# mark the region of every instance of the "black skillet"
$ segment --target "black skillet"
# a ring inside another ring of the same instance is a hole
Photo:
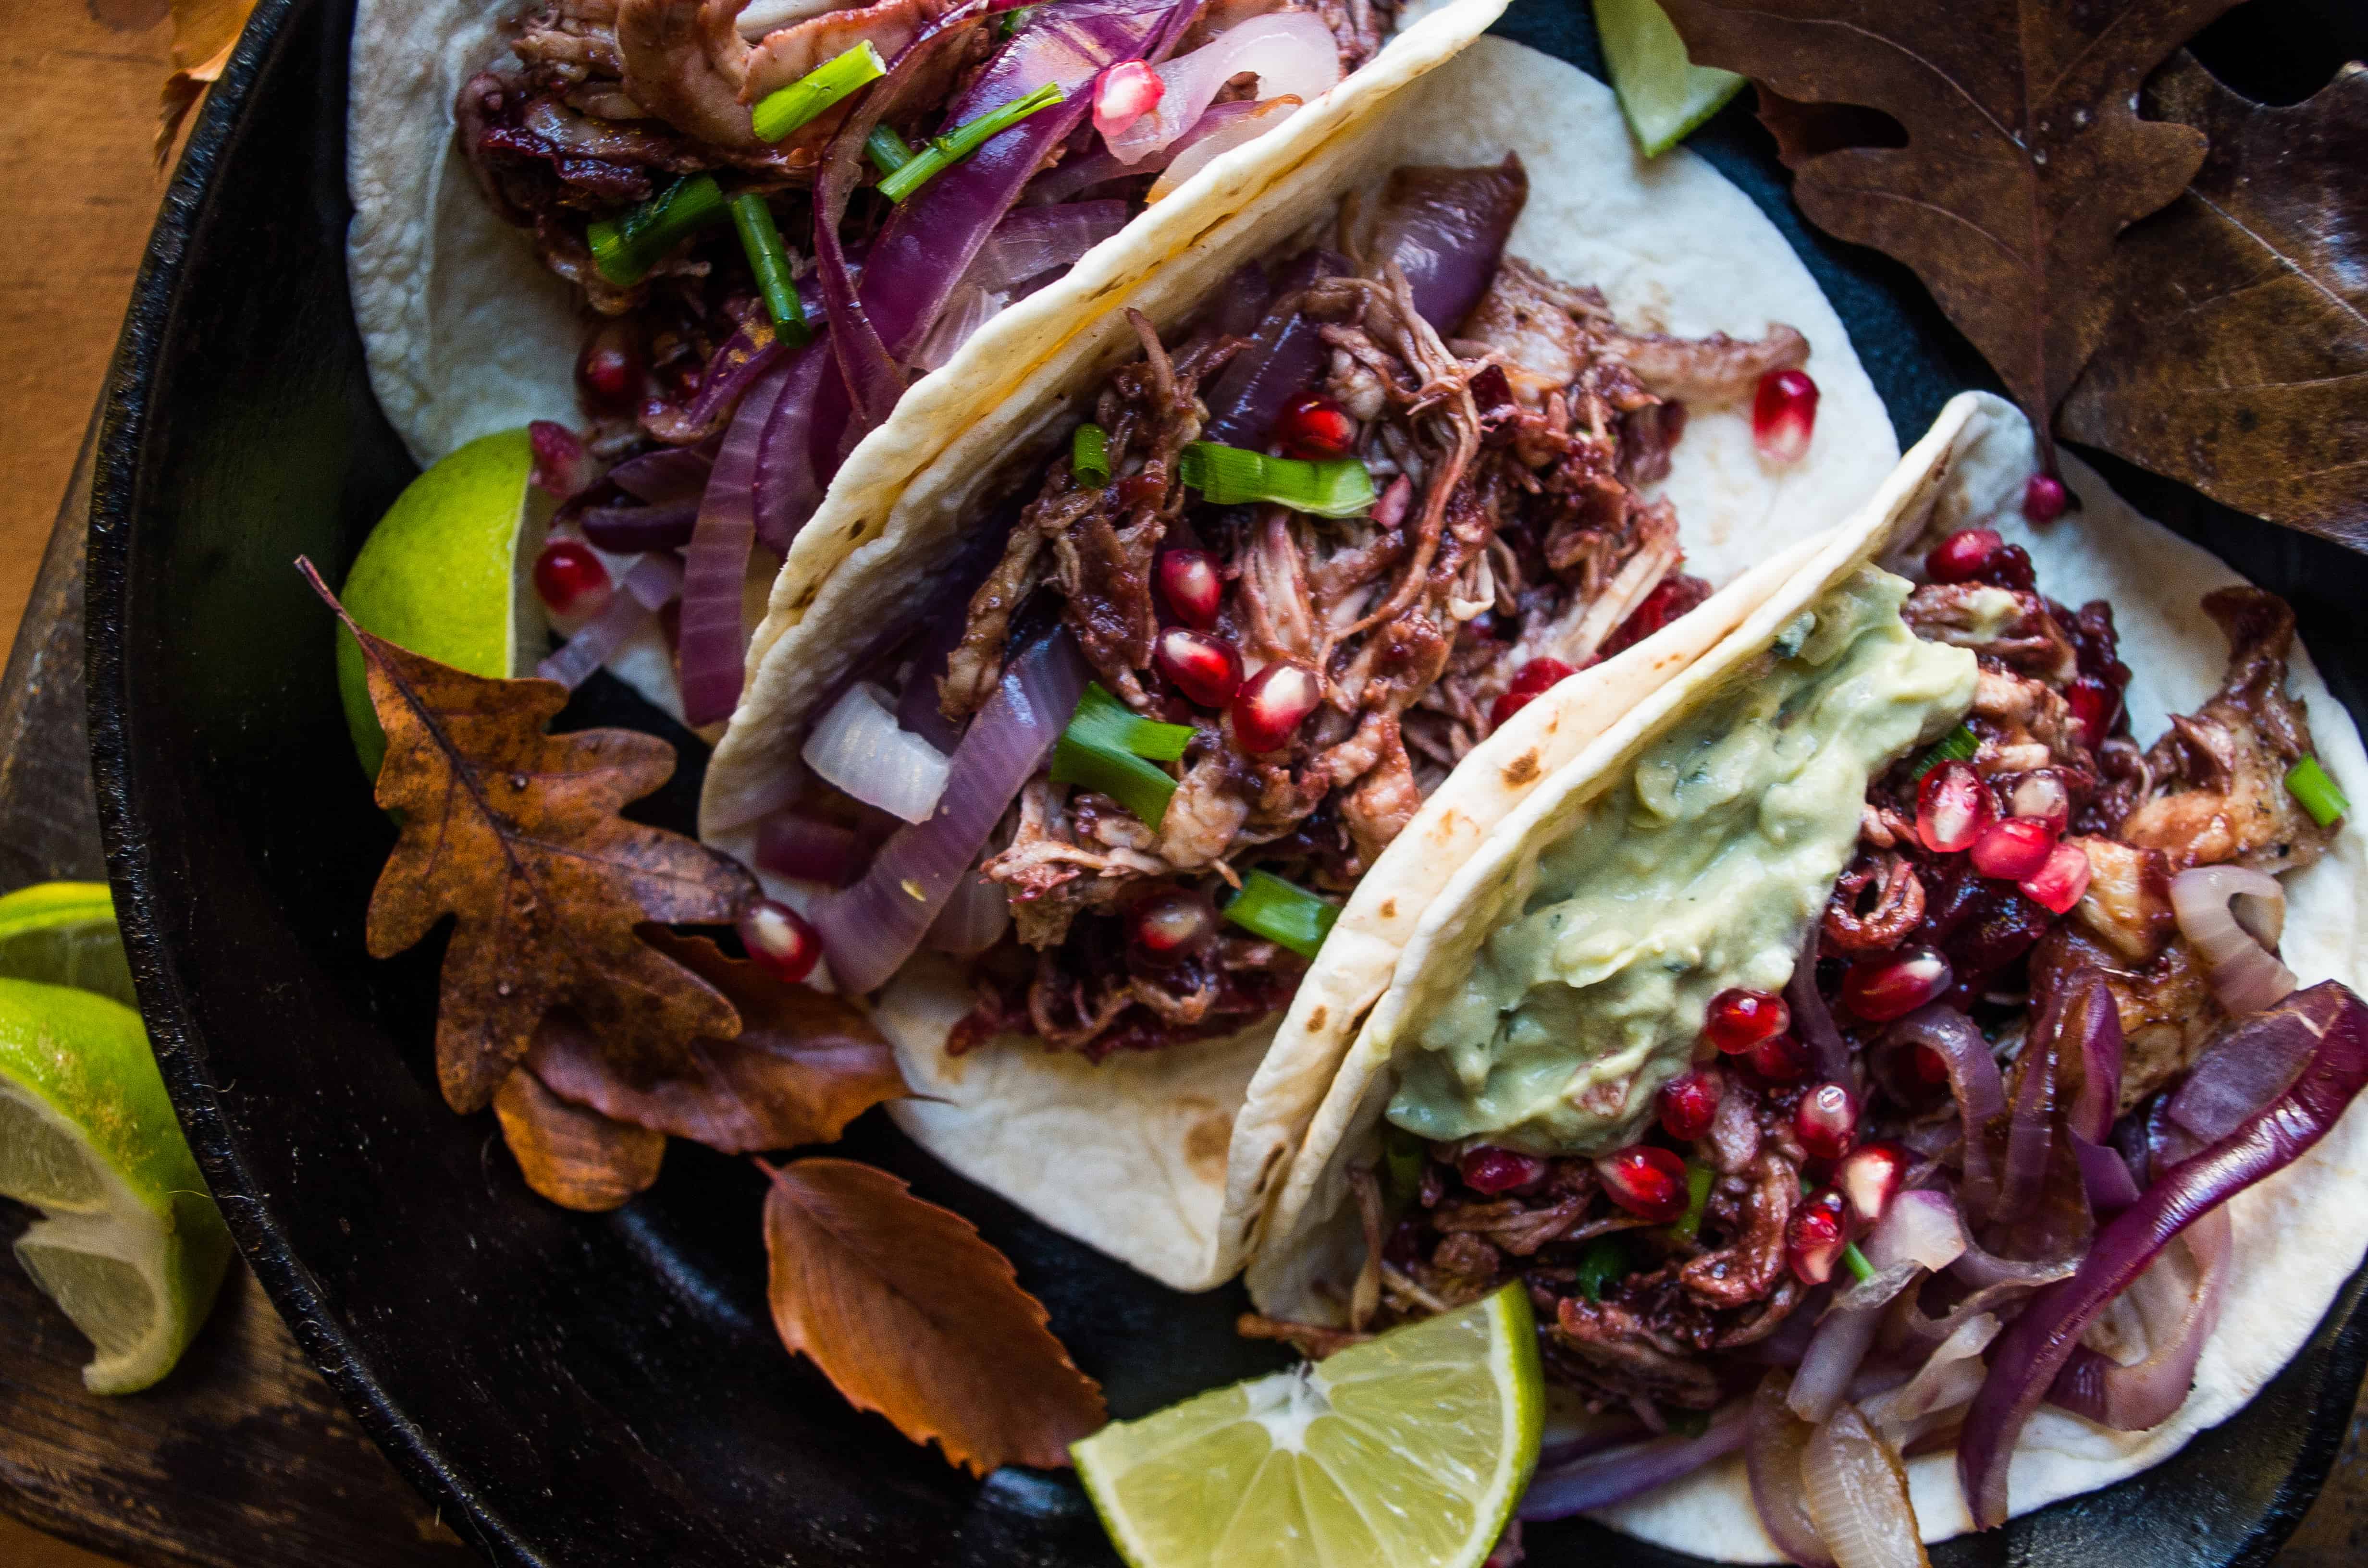
[[[245,1252],[299,1338],[379,1443],[495,1562],[522,1564],[1081,1564],[1116,1562],[1071,1477],[1008,1471],[977,1485],[840,1402],[811,1367],[782,1353],[766,1319],[756,1172],[677,1142],[659,1187],[611,1217],[574,1216],[529,1196],[486,1117],[455,1118],[438,1098],[429,1060],[438,942],[386,963],[364,956],[361,916],[391,832],[363,790],[338,711],[326,614],[290,566],[305,552],[334,580],[414,469],[370,394],[343,273],[345,59],[351,7],[338,0],[263,0],[175,178],[145,263],[108,391],[89,547],[89,730],[110,867],[146,1009],[178,1108]],[[2303,1355],[2240,1415],[2147,1474],[1938,1551],[1942,1564],[2114,1563],[2123,1568],[2265,1562],[2325,1480],[2368,1356],[2368,1320],[2355,1277]],[[908,1146],[874,1116],[850,1144],[975,1220],[1052,1310],[1054,1328],[1125,1416],[1280,1362],[1231,1335],[1239,1291],[1180,1297],[1044,1229]],[[1781,224],[1836,301],[1904,440],[1914,437],[1952,390],[1991,379],[1905,270],[1807,231],[1788,206],[1769,143],[1739,103],[1693,142]],[[2354,714],[2365,713],[2367,561],[2219,509],[2180,488],[2108,464],[2133,500],[2294,600],[2317,659]],[[2368,50],[2368,23],[2341,0],[2256,0],[2214,28],[2199,47],[2224,77],[2256,95],[2292,102]],[[1600,73],[1592,24],[1568,1],[1522,0],[1501,30]],[[1579,1522],[1531,1532],[1533,1562],[1691,1562]],[[570,722],[664,723],[603,676],[571,710]],[[679,779],[646,808],[654,819],[687,826],[698,765],[689,743]]]

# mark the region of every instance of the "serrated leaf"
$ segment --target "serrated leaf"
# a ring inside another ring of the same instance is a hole
[[[666,1135],[610,1119],[597,1110],[561,1098],[524,1066],[510,1073],[495,1095],[494,1107],[506,1142],[532,1191],[564,1208],[593,1212],[614,1210],[655,1182],[666,1145]]]

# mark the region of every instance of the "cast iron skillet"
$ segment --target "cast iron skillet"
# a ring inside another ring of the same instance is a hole
[[[766,1318],[756,1172],[677,1141],[657,1189],[611,1217],[570,1215],[526,1193],[487,1117],[455,1118],[438,1098],[429,1054],[439,940],[388,963],[364,956],[361,916],[392,834],[368,798],[338,715],[327,614],[290,567],[305,552],[334,580],[414,469],[372,401],[347,300],[343,152],[348,6],[340,0],[264,0],[190,142],[151,244],[109,387],[89,544],[88,684],[95,770],[113,880],[148,1018],[181,1115],[245,1254],[304,1346],[396,1463],[499,1563],[1085,1565],[1115,1562],[1072,1478],[1008,1471],[978,1485],[843,1403],[810,1366],[781,1352]],[[2265,1561],[2324,1481],[2368,1353],[2356,1277],[2303,1355],[2240,1415],[2147,1474],[1939,1551],[1943,1564],[2115,1562],[2124,1568]],[[1281,1363],[1231,1335],[1239,1290],[1181,1297],[1047,1231],[908,1146],[874,1114],[849,1145],[973,1219],[1053,1311],[1054,1327],[1123,1416]],[[1906,442],[1953,391],[1989,378],[1902,269],[1805,232],[1786,204],[1767,142],[1738,105],[1694,143],[1771,211],[1835,298]],[[2320,665],[2356,713],[2368,665],[2353,616],[2368,597],[2368,561],[2215,509],[2183,489],[2113,469],[2136,501],[2294,600]],[[2292,101],[2364,51],[2361,20],[2261,0],[2214,29],[2204,52],[2238,86]],[[1577,1522],[1531,1533],[1536,1562],[1691,1562]],[[1600,72],[1593,28],[1576,6],[1523,0],[1504,30]],[[570,723],[663,722],[604,678],[571,710]],[[682,777],[644,810],[686,827],[696,783],[690,744]]]

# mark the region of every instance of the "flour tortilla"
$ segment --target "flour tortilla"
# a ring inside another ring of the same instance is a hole
[[[1910,555],[1946,531],[1981,522],[2031,551],[2044,588],[2066,603],[2103,597],[2113,606],[2123,660],[2135,673],[2128,694],[2134,733],[2149,741],[2175,711],[2191,711],[2216,689],[2226,666],[2226,640],[2198,606],[2208,590],[2240,581],[2214,557],[2137,515],[2078,459],[2063,453],[2064,476],[2084,508],[2044,528],[2021,518],[2019,497],[2035,460],[2030,428],[2016,411],[1983,393],[1955,399],[1874,508],[1858,518],[1856,546],[1833,551],[1773,597],[1728,644],[1706,655],[1546,789],[1537,791],[1463,868],[1408,944],[1389,991],[1337,1079],[1268,1218],[1273,1238],[1251,1262],[1250,1287],[1265,1311],[1321,1318],[1359,1256],[1353,1220],[1341,1201],[1340,1174],[1351,1160],[1368,1159],[1390,1085],[1388,1041],[1405,1032],[1425,993],[1459,974],[1488,892],[1538,851],[1641,743],[1861,560]],[[2112,1433],[2051,1408],[2032,1419],[2010,1462],[2009,1491],[2016,1514],[2111,1483],[2174,1454],[2193,1434],[2233,1415],[2297,1352],[2368,1247],[2368,1210],[2356,1198],[2368,1179],[2368,1112],[2357,1104],[2307,1156],[2232,1202],[2235,1250],[2220,1325],[2204,1348],[2192,1394],[2170,1421],[2146,1433]],[[1598,1517],[1644,1540],[1712,1559],[1756,1563],[1780,1560],[1754,1513],[1739,1455]],[[2284,880],[2290,909],[2283,956],[2305,986],[2330,977],[2360,989],[2368,974],[2359,891],[2368,883],[2368,843],[2349,824],[2324,860]],[[2307,704],[2319,759],[2352,800],[2368,800],[2368,762],[2358,728],[2297,646],[2290,686]],[[1971,1529],[1951,1452],[1909,1460],[1911,1494],[1927,1540],[1940,1540]]]
[[[1123,300],[1167,328],[1192,314],[1244,260],[1278,254],[1329,222],[1342,196],[1409,162],[1493,163],[1518,150],[1531,168],[1531,201],[1508,250],[1565,280],[1601,286],[1623,322],[1694,335],[1717,330],[1755,337],[1781,320],[1807,335],[1824,402],[1809,454],[1796,465],[1771,469],[1752,452],[1747,409],[1693,409],[1670,476],[1657,490],[1676,504],[1690,570],[1731,587],[1649,642],[1554,689],[1472,754],[1360,884],[1284,1019],[1226,1040],[1091,1065],[1025,1040],[1001,1040],[958,1059],[942,1047],[970,997],[954,967],[916,962],[885,990],[879,1015],[919,1096],[892,1108],[901,1127],[941,1158],[1053,1224],[1180,1289],[1208,1288],[1239,1268],[1269,1178],[1280,1171],[1422,907],[1494,823],[1630,707],[1668,680],[1791,576],[1809,541],[1873,489],[1896,454],[1888,422],[1838,321],[1784,241],[1743,195],[1690,153],[1639,161],[1608,88],[1567,65],[1508,42],[1486,38],[1315,153],[1257,202],[1202,234]],[[899,624],[952,568],[965,529],[1062,440],[1107,372],[1139,350],[1117,299],[904,489],[885,524],[787,614],[779,586],[750,693],[711,762],[701,817],[709,841],[746,856],[755,820],[778,803],[814,705],[866,656],[875,629]]]

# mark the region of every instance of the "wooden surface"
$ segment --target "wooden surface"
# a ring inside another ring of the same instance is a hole
[[[5,1257],[0,1257],[0,1568],[106,1568],[116,1563],[224,1568],[451,1568],[474,1560],[360,1436],[243,1269],[182,1367],[154,1392],[107,1401],[83,1392],[77,1372],[88,1348]],[[5,0],[6,39],[0,41],[0,210],[11,217],[11,242],[0,255],[0,644],[14,642],[109,357],[149,222],[163,189],[149,155],[156,91],[166,71],[165,0]],[[78,536],[63,537],[0,697],[0,888],[97,868],[79,742]],[[2277,1561],[2278,1568],[2336,1568],[2368,1562],[2368,1402],[2325,1495]],[[0,1203],[0,1236],[14,1235],[24,1217]]]

